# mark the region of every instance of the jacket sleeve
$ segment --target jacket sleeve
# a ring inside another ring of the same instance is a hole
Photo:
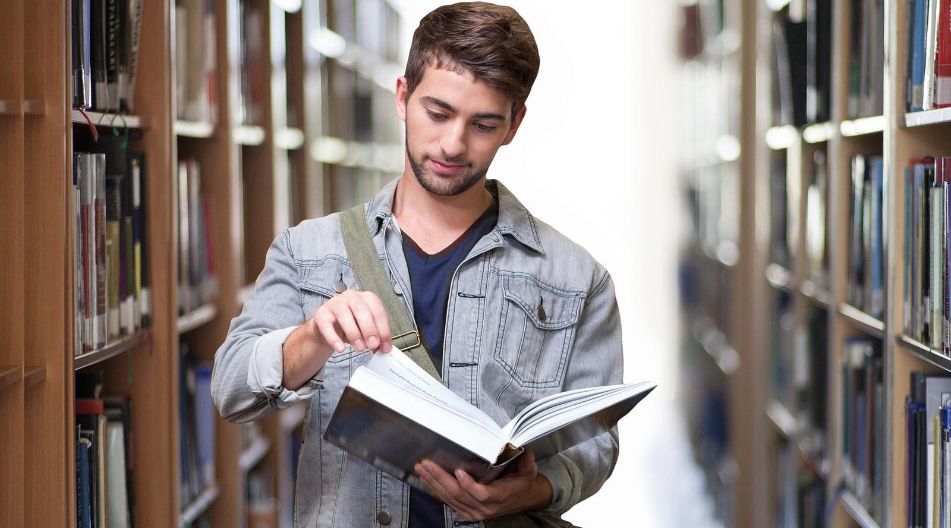
[[[254,291],[244,305],[241,313],[232,320],[226,339],[216,352],[212,380],[212,396],[219,413],[227,420],[240,423],[258,419],[272,412],[311,398],[319,386],[316,376],[295,392],[283,387],[283,343],[296,327],[305,321],[300,291],[297,283],[298,273],[290,246],[290,233],[284,230],[274,241],[268,251],[264,269],[257,279]]]
[[[613,281],[605,270],[589,296],[576,329],[576,335],[573,350],[566,374],[563,390],[622,383],[623,362],[620,320]],[[616,427],[609,431],[564,451],[539,463],[539,472],[549,480],[553,491],[553,502],[544,510],[549,513],[560,515],[582,500],[596,493],[614,470],[619,451],[618,432]]]

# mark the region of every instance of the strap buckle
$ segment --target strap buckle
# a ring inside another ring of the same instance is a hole
[[[415,334],[415,343],[408,347],[398,347],[403,350],[407,350],[417,348],[422,346],[421,340],[418,331],[413,330],[413,331],[406,332],[392,337],[392,341],[395,343],[396,341],[409,336]]]

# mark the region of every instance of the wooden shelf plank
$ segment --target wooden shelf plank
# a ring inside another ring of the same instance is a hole
[[[275,147],[284,150],[295,150],[299,149],[304,145],[305,139],[303,131],[298,128],[289,127],[277,130],[275,133],[274,139]]]
[[[175,135],[179,137],[200,138],[209,138],[213,136],[214,132],[214,123],[208,122],[187,121],[181,120],[176,120],[173,126]]]
[[[842,490],[839,495],[839,501],[843,508],[856,523],[862,528],[879,528],[878,524],[866,510],[852,492],[847,490]]]
[[[829,475],[829,460],[818,457],[806,444],[810,440],[823,435],[818,432],[800,423],[784,405],[776,400],[770,400],[766,407],[766,413],[768,420],[777,432],[791,444],[798,451],[799,457],[814,474],[823,479],[827,479]]]
[[[789,148],[799,140],[800,135],[797,129],[791,125],[769,127],[766,133],[765,138],[767,146],[772,150],[783,150]]]
[[[847,303],[842,303],[839,307],[839,312],[850,325],[855,328],[876,337],[883,339],[885,335],[885,323],[882,321]]]
[[[736,372],[740,365],[740,358],[738,353],[729,343],[726,335],[709,320],[705,318],[696,321],[693,327],[693,335],[704,350],[714,361],[724,375],[730,376]]]
[[[306,413],[306,403],[300,403],[282,411],[280,420],[282,431],[289,432],[295,429],[303,423]]]
[[[897,342],[903,345],[901,348],[915,356],[929,363],[946,371],[951,372],[951,358],[937,350],[932,348],[917,340],[907,336],[900,335],[896,337]]]
[[[217,484],[210,484],[202,494],[198,497],[181,512],[179,520],[179,524],[181,528],[185,528],[195,522],[210,506],[217,498],[219,494],[219,489]]]
[[[104,127],[109,127],[135,129],[143,129],[148,128],[148,121],[141,117],[133,115],[106,113],[91,111],[85,112],[94,125]],[[80,111],[74,109],[72,112],[72,120],[73,124],[84,125],[88,124],[85,118]]]
[[[792,273],[785,268],[778,264],[773,263],[768,265],[765,271],[765,277],[769,284],[775,288],[789,292],[793,292],[795,289],[795,281]]]
[[[74,370],[79,370],[101,362],[132,349],[145,342],[148,336],[148,329],[142,329],[134,334],[124,337],[119,340],[112,343],[101,349],[89,352],[74,358],[73,362],[74,366]]]
[[[840,125],[840,131],[843,137],[856,137],[881,133],[885,130],[886,121],[884,116],[873,116],[844,121]]]
[[[823,123],[819,123],[807,126],[803,129],[802,134],[803,140],[807,143],[814,144],[827,142],[834,137],[837,131],[837,128],[834,123],[828,122]]]
[[[776,400],[772,400],[767,403],[766,410],[766,414],[769,420],[774,427],[783,437],[791,440],[794,439],[799,432],[799,424],[791,412],[789,412],[783,404]]]
[[[242,125],[235,128],[232,135],[233,141],[238,144],[246,146],[259,146],[263,144],[266,138],[266,133],[263,127],[247,125]]]
[[[217,309],[215,305],[211,304],[206,304],[199,307],[187,314],[177,317],[177,328],[179,334],[183,334],[199,327],[213,320],[217,314]]]
[[[0,100],[0,115],[13,116],[19,116],[22,111],[22,104],[17,100]]]
[[[818,306],[828,308],[832,302],[832,296],[830,292],[824,288],[820,287],[814,280],[804,280],[800,288],[800,292],[811,301]]]
[[[268,452],[270,448],[270,443],[268,439],[262,436],[258,436],[248,448],[241,453],[239,461],[239,465],[242,471],[246,473],[260,462]]]
[[[24,383],[27,388],[37,385],[45,381],[47,377],[47,371],[46,366],[37,366],[33,367],[27,367],[24,376]]]
[[[15,366],[0,366],[0,389],[1,389],[14,384],[20,380],[22,371],[21,367]]]
[[[921,127],[925,126],[946,124],[951,123],[951,107],[934,110],[906,113],[904,121],[907,128]]]

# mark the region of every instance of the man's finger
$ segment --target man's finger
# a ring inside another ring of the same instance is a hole
[[[387,353],[390,349],[392,340],[392,335],[386,311],[381,301],[377,295],[372,292],[363,292],[364,300],[374,319],[380,342],[380,349]]]
[[[462,505],[464,509],[472,511],[479,511],[481,504],[458,484],[459,483],[454,476],[448,473],[436,464],[425,459],[421,464],[430,477],[444,493],[444,497],[458,504]]]
[[[345,346],[343,340],[337,332],[335,327],[333,315],[327,311],[318,311],[313,320],[317,330],[324,340],[334,348],[335,352],[339,353],[345,351]]]
[[[380,346],[380,339],[375,316],[367,302],[362,292],[352,296],[348,300],[348,305],[359,328],[362,340],[366,348],[375,349]]]
[[[366,349],[366,345],[362,339],[362,335],[351,310],[347,303],[343,302],[334,305],[331,309],[336,322],[344,332],[347,342],[351,344],[356,351],[361,351]]]
[[[476,481],[465,471],[458,468],[455,472],[456,479],[462,489],[469,495],[480,503],[485,503],[491,499],[493,495],[491,488]]]

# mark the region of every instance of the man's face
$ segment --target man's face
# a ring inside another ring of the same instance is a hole
[[[482,182],[498,149],[512,140],[525,112],[524,104],[513,120],[511,111],[512,101],[501,92],[481,81],[476,81],[472,75],[429,66],[411,96],[407,93],[405,77],[399,79],[397,89],[397,110],[406,127],[407,163],[422,187],[434,194],[442,196],[456,196]]]

